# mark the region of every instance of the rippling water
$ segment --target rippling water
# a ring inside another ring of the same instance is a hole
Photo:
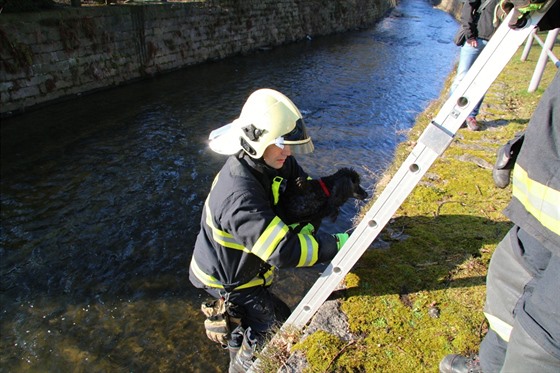
[[[415,116],[439,95],[443,82],[455,63],[457,48],[450,42],[457,26],[451,17],[421,0],[403,0],[394,13],[370,29],[310,40],[228,60],[197,66],[139,83],[52,106],[2,121],[0,256],[2,314],[0,372],[89,371],[227,371],[227,353],[205,338],[199,304],[206,295],[189,285],[187,265],[199,226],[200,212],[211,181],[225,159],[207,150],[206,140],[210,131],[236,118],[247,96],[257,88],[272,87],[288,95],[302,111],[317,151],[298,160],[312,176],[324,175],[346,166],[357,168],[371,194],[376,176],[390,164],[396,144],[405,139],[406,131],[413,125]],[[304,272],[305,280],[294,272],[282,272],[277,291],[294,308],[319,269]],[[323,229],[333,232],[349,229],[357,207],[348,202],[336,223],[325,223]]]

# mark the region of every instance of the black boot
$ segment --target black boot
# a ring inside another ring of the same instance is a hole
[[[254,359],[254,354],[257,344],[257,340],[256,336],[252,332],[250,327],[245,330],[243,337],[243,341],[234,359],[230,363],[229,369],[229,373],[244,373],[250,368],[253,363]]]

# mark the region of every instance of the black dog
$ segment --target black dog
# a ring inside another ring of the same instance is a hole
[[[367,197],[367,193],[360,185],[360,177],[358,173],[352,169],[346,168],[341,168],[334,174],[318,179],[308,180],[302,177],[292,180],[288,180],[285,189],[280,198],[283,212],[281,216],[284,222],[288,224],[307,222],[311,222],[318,226],[323,218],[328,217],[334,222],[338,215],[340,207],[350,198],[354,198],[359,200],[363,200]]]

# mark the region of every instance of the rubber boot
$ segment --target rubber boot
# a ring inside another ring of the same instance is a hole
[[[238,325],[231,333],[231,337],[229,341],[227,346],[229,353],[230,358],[230,362],[229,366],[228,373],[235,373],[235,369],[233,367],[233,363],[237,354],[241,347],[243,341],[244,333],[245,329]]]
[[[254,353],[257,345],[257,341],[256,337],[249,326],[245,331],[243,337],[243,341],[234,359],[230,362],[229,373],[246,373],[253,363]]]

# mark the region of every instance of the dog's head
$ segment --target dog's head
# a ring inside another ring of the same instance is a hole
[[[341,168],[334,174],[328,177],[328,183],[330,187],[334,203],[341,205],[346,202],[350,198],[354,198],[360,200],[367,198],[367,192],[360,186],[360,176],[355,170],[348,168]]]
[[[329,199],[329,204],[334,213],[331,214],[331,218],[336,219],[339,209],[348,199],[353,198],[359,200],[363,200],[368,197],[367,193],[360,184],[360,176],[355,170],[348,168],[341,168],[334,174],[323,178],[324,182],[328,185],[331,195]]]

